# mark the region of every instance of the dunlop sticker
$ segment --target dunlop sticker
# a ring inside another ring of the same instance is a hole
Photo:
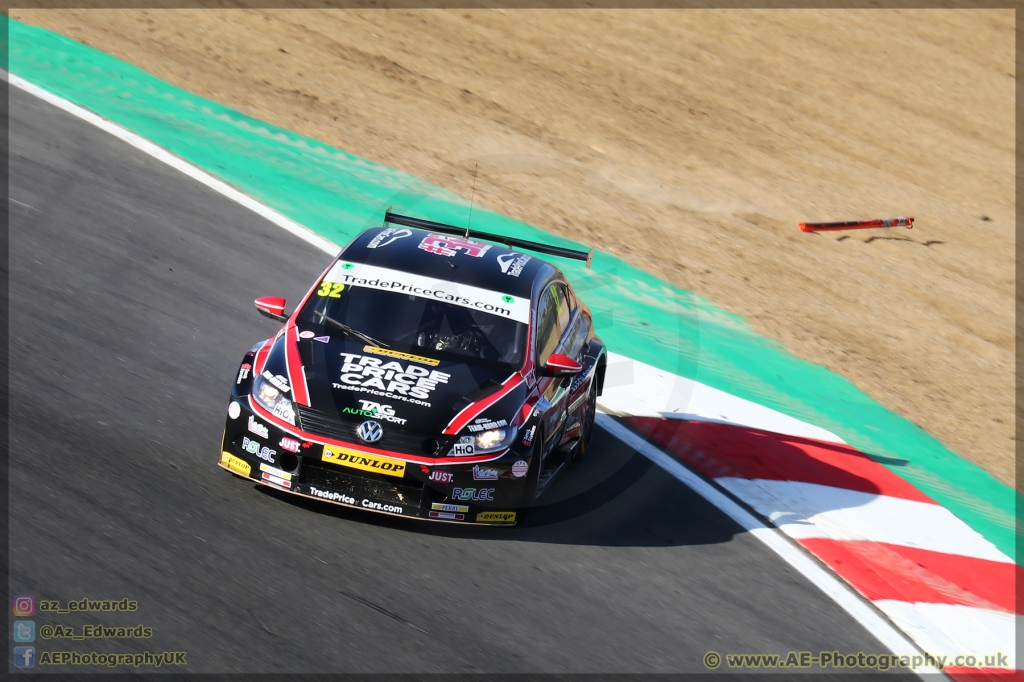
[[[322,461],[347,467],[398,477],[404,477],[406,462],[376,455],[370,454],[335,446],[325,445],[323,449]]]

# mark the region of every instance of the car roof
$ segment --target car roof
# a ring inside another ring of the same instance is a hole
[[[472,249],[458,248],[462,238],[436,234],[425,230],[403,227],[379,227],[364,231],[354,238],[339,255],[340,260],[398,270],[436,279],[475,286],[519,297],[532,297],[535,283],[544,283],[554,275],[562,276],[559,269],[534,255],[523,251],[515,251],[491,242],[471,240],[485,251],[479,256],[471,255]],[[421,247],[433,246],[439,251],[447,246],[455,254],[450,256],[434,253]],[[517,277],[502,271],[502,263],[509,263],[509,271],[520,269]],[[526,263],[515,263],[521,257],[527,257]]]

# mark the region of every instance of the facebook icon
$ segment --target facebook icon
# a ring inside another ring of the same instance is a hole
[[[34,646],[20,646],[18,647],[14,647],[14,666],[17,668],[32,668],[35,664],[35,650]]]

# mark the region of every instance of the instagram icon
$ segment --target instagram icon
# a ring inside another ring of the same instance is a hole
[[[35,605],[34,595],[18,595],[14,597],[13,604],[13,611],[15,616],[21,617],[25,617],[34,615]]]

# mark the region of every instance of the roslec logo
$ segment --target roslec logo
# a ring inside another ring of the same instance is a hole
[[[375,236],[367,245],[367,249],[374,249],[386,246],[399,239],[411,236],[412,234],[411,230],[405,229],[387,228]]]
[[[496,257],[502,272],[510,276],[519,277],[526,264],[532,257],[524,254],[511,253],[509,254],[501,254]]]
[[[495,488],[483,488],[479,489],[473,488],[461,488],[455,487],[452,493],[452,499],[466,501],[470,500],[477,501],[494,501]]]
[[[275,463],[274,457],[276,451],[268,447],[262,445],[255,440],[251,440],[247,437],[243,437],[242,448],[248,452],[268,462]]]
[[[367,420],[360,424],[356,432],[364,442],[371,443],[379,441],[383,435],[383,430],[381,426],[378,422],[371,420]]]

